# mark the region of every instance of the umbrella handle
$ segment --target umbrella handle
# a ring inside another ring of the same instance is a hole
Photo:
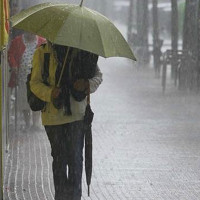
[[[88,93],[87,100],[87,104],[90,104],[90,86],[89,84]]]
[[[63,75],[66,63],[67,59],[69,53],[70,47],[68,47],[67,51],[63,65],[61,73],[59,79],[57,86],[59,89],[60,85],[61,79]]]

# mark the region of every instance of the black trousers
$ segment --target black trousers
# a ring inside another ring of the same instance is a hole
[[[45,129],[50,142],[52,151],[51,152],[53,159],[52,167],[53,171],[54,184],[55,190],[55,200],[81,200],[82,188],[81,184],[82,182],[83,156],[84,137],[83,126],[83,121],[76,121],[76,122],[60,125],[45,126]]]

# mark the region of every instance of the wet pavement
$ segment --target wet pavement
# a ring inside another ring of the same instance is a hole
[[[92,105],[95,115],[93,126],[93,174],[91,188],[91,197],[87,197],[87,188],[85,182],[85,173],[83,173],[83,200],[91,199],[94,200],[198,200],[200,196],[200,125],[199,121],[200,117],[200,100],[199,95],[194,95],[184,94],[176,89],[169,79],[165,95],[162,94],[161,79],[155,79],[152,68],[137,68],[132,62],[125,59],[120,59],[114,58],[105,60],[101,59],[99,63],[104,76],[104,81],[97,92],[91,96]],[[46,136],[44,130],[38,132],[16,133],[14,132],[10,133],[10,139],[9,150],[5,157],[4,182],[4,200],[53,200],[54,193],[51,168],[52,159],[50,155],[50,147]]]

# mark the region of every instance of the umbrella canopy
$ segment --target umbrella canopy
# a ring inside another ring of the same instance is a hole
[[[12,25],[15,28],[21,29],[41,36],[47,39],[53,43],[77,48],[91,52],[106,58],[109,57],[124,57],[136,60],[134,55],[131,49],[126,41],[122,35],[112,22],[104,16],[97,12],[81,5],[66,4],[54,3],[44,3],[29,8],[12,17],[11,19]]]

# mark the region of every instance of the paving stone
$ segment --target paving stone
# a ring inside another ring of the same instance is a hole
[[[103,70],[104,80],[97,93],[91,96],[92,105],[95,115],[93,126],[93,174],[91,188],[91,196],[87,198],[87,187],[85,181],[85,173],[83,173],[83,200],[91,199],[92,200],[199,200],[200,196],[200,150],[199,146],[200,142],[200,104],[199,95],[187,95],[183,94],[168,81],[166,95],[162,95],[161,80],[154,78],[154,73],[152,68],[138,69],[132,63],[125,59],[100,59],[100,68]],[[11,131],[9,138],[9,150],[5,157],[4,182],[4,200],[53,200],[54,192],[51,163],[50,146],[46,135],[44,131],[36,133],[29,132],[25,133]]]

